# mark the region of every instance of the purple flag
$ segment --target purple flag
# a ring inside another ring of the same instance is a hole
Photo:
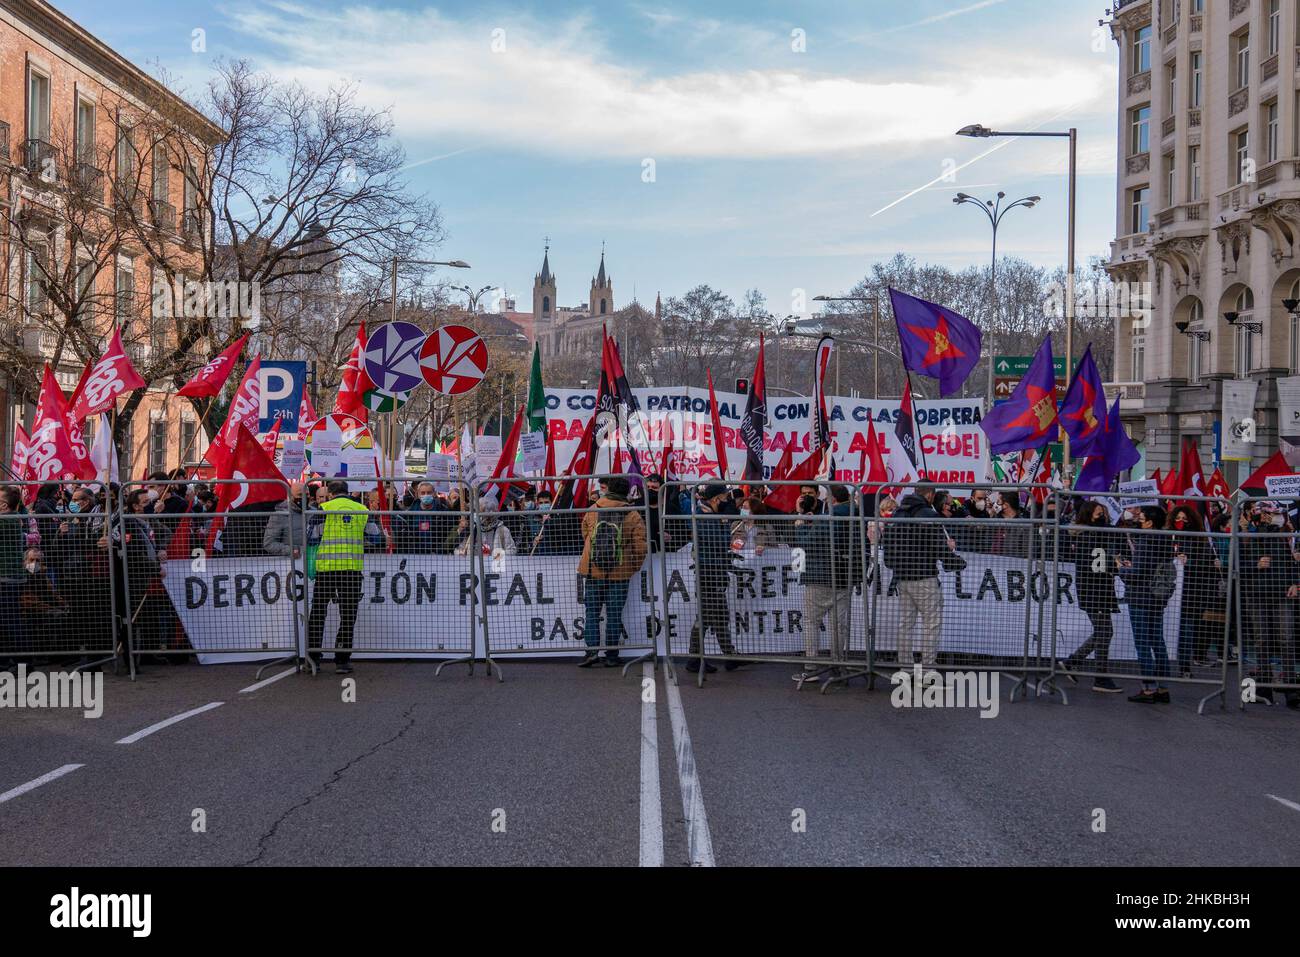
[[[1061,426],[1070,438],[1071,453],[1079,459],[1099,453],[1106,432],[1104,425],[1107,415],[1103,385],[1089,345],[1080,361],[1062,404],[1059,416]]]
[[[1109,491],[1120,473],[1136,465],[1141,457],[1125,430],[1120,419],[1120,400],[1117,396],[1112,406],[1103,427],[1103,432],[1097,453],[1088,458],[1075,483],[1076,490],[1100,492]]]
[[[975,325],[957,313],[927,301],[907,295],[891,288],[889,292],[899,338],[901,354],[906,368],[919,374],[939,380],[941,396],[946,397],[958,392],[979,360],[981,347],[981,333]]]
[[[1055,376],[1050,335],[1044,339],[1027,372],[1008,401],[985,414],[981,426],[988,437],[992,454],[1040,448],[1052,440],[1058,419],[1055,397]]]

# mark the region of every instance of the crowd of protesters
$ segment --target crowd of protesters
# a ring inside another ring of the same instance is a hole
[[[1224,645],[1231,512],[1226,503],[1145,505],[1114,512],[1113,502],[1061,497],[1069,513],[1056,517],[1057,497],[1037,503],[1015,492],[978,489],[962,495],[920,484],[897,499],[824,483],[802,486],[787,518],[767,504],[771,487],[717,483],[666,487],[662,475],[649,475],[635,486],[620,477],[591,482],[590,510],[556,510],[552,486],[526,481],[479,490],[479,538],[475,539],[463,485],[420,481],[352,494],[371,511],[365,529],[365,552],[466,556],[476,545],[493,555],[577,555],[588,588],[586,668],[602,649],[611,664],[625,636],[608,637],[608,621],[618,621],[629,582],[646,554],[697,544],[701,610],[689,642],[693,655],[710,632],[725,656],[736,650],[725,597],[736,552],[786,544],[804,549],[805,618],[826,624],[833,656],[840,659],[847,643],[849,595],[864,579],[860,543],[846,537],[856,524],[819,523],[816,516],[865,514],[868,539],[894,575],[903,610],[899,637],[900,657],[935,664],[943,612],[939,576],[959,568],[961,552],[1074,563],[1077,601],[1092,625],[1092,634],[1059,664],[1068,675],[1095,673],[1094,690],[1116,693],[1109,658],[1115,615],[1127,609],[1143,680],[1137,703],[1168,702],[1167,677],[1186,677],[1239,651]],[[26,503],[19,486],[0,487],[0,644],[65,651],[105,645],[102,632],[130,615],[138,647],[169,648],[175,627],[161,584],[169,557],[299,557],[320,535],[322,482],[294,483],[284,501],[236,508],[219,518],[217,489],[178,470],[126,488],[47,483]],[[1295,620],[1300,604],[1299,518],[1285,503],[1248,499],[1240,510],[1241,633],[1259,682],[1296,683]],[[606,569],[591,557],[605,508],[635,516],[632,529],[618,525],[619,563]],[[1182,603],[1176,635],[1167,634],[1163,614],[1174,593],[1174,562],[1182,566]],[[120,496],[124,522],[110,534],[104,513],[108,496]],[[819,628],[805,629],[806,656],[818,656]],[[1168,660],[1167,640],[1177,638],[1177,665]],[[109,560],[124,571],[110,588]],[[102,609],[111,602],[119,609],[111,626]],[[599,640],[600,611],[605,611],[606,641]],[[795,680],[805,680],[817,673],[810,664]],[[890,518],[931,520],[909,526]],[[1290,693],[1287,704],[1300,707],[1300,695]],[[1122,604],[1115,581],[1124,583]]]

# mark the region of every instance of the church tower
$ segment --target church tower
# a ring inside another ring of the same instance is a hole
[[[556,294],[556,280],[550,269],[549,262],[549,242],[547,240],[541,272],[535,275],[533,294],[533,309],[534,327],[539,330],[553,325],[558,309]]]
[[[594,317],[607,315],[614,313],[614,303],[612,287],[612,280],[607,276],[605,264],[604,245],[602,242],[602,250],[599,271],[592,281],[589,304],[589,314]]]

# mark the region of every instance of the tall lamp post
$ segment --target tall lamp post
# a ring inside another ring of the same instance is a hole
[[[832,296],[820,295],[814,297],[814,301],[823,302],[847,302],[870,303],[872,307],[874,319],[873,324],[874,329],[873,362],[873,398],[879,399],[879,363],[880,307],[878,295],[866,296]],[[836,390],[838,394],[838,349],[836,355]]]
[[[783,324],[781,335],[788,338],[804,338],[820,341],[824,333],[799,331],[791,318]],[[873,348],[902,363],[903,361],[900,355],[886,348],[865,341],[843,337],[834,336],[836,343],[843,343],[860,346],[867,348]],[[834,390],[837,396],[839,392],[838,371],[837,363]],[[835,351],[837,358],[839,350]],[[878,394],[874,397],[879,398]]]
[[[1065,318],[1066,322],[1066,376],[1072,372],[1073,362],[1073,340],[1075,309],[1075,297],[1074,293],[1075,275],[1077,208],[1077,128],[1071,128],[1066,131],[995,131],[979,124],[971,124],[957,131],[957,135],[979,138],[1000,137],[1047,137],[1068,139],[1068,228]],[[1063,471],[1068,482],[1071,469],[1068,436],[1063,436]]]
[[[989,330],[987,388],[987,398],[988,408],[992,408],[994,399],[993,390],[993,368],[996,351],[996,326],[998,311],[997,289],[996,285],[997,241],[998,229],[1004,215],[1011,210],[1018,207],[1031,208],[1041,201],[1041,197],[1035,196],[1021,198],[1003,206],[1004,192],[998,191],[996,200],[981,200],[960,191],[952,201],[958,205],[967,204],[977,207],[987,216],[992,228],[992,254],[990,280],[990,300],[991,318]]]
[[[401,263],[412,265],[443,266],[465,269],[470,268],[469,264],[461,260],[447,261],[436,261],[409,259],[393,257],[391,261],[391,297],[392,301],[391,312],[392,321],[396,321],[397,317],[398,268]]]

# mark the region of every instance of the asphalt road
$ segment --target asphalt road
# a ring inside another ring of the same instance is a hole
[[[617,669],[580,670],[568,661],[504,663],[505,683],[450,665],[439,678],[428,662],[357,662],[355,702],[347,702],[330,666],[318,677],[292,674],[252,691],[254,666],[154,666],[135,681],[106,674],[104,714],[96,720],[63,710],[0,710],[0,865],[346,865],[367,864],[598,865],[897,864],[1300,865],[1300,714],[1281,707],[1195,711],[1197,692],[1182,687],[1169,707],[1130,705],[1122,698],[1073,689],[1068,706],[1048,697],[1006,703],[992,720],[971,711],[894,709],[886,683],[869,692],[861,682],[825,695],[795,689],[788,666],[765,665],[668,688],[662,671],[646,682],[639,664],[624,678]],[[118,743],[157,723],[216,702],[222,703],[125,744]],[[4,796],[68,765],[82,765],[10,798]],[[192,826],[201,808],[205,829]]]

